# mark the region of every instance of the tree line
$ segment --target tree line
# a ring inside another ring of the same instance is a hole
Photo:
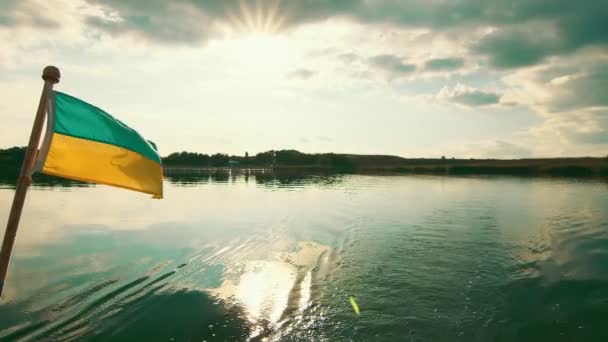
[[[246,152],[244,156],[229,155],[220,153],[212,154],[208,154],[192,152],[180,152],[172,153],[167,156],[162,158],[163,165],[170,166],[213,167],[241,166],[254,167],[295,166],[319,166],[346,169],[353,167],[353,159],[346,155],[332,153],[312,154],[308,154],[300,152],[296,150],[271,150],[251,156]],[[10,170],[19,169],[25,154],[25,147],[12,147],[7,149],[0,149],[0,165],[3,165],[3,170],[12,169]]]
[[[306,172],[325,171],[349,173],[358,172],[376,172],[438,174],[494,174],[527,175],[584,176],[600,175],[608,177],[608,158],[560,158],[538,159],[516,159],[510,160],[488,159],[408,158],[386,155],[361,155],[326,153],[307,154],[294,150],[271,150],[251,156],[247,153],[243,156],[230,155],[221,153],[209,154],[190,152],[176,152],[162,158],[164,167],[221,168],[225,167],[270,168],[277,170],[291,169]],[[6,149],[0,149],[0,178],[14,180],[18,173],[25,153],[25,147],[13,147]]]
[[[312,154],[303,153],[296,150],[271,150],[251,156],[247,153],[243,156],[230,155],[218,153],[210,155],[192,152],[176,152],[162,158],[163,165],[170,166],[216,167],[221,167],[235,165],[250,167],[294,166],[319,166],[343,169],[348,169],[353,167],[353,161],[346,155],[332,153]]]

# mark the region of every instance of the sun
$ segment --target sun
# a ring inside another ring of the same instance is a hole
[[[246,71],[259,72],[280,71],[294,60],[294,53],[297,49],[294,45],[286,36],[286,25],[291,8],[278,0],[240,0],[226,2],[225,11],[227,19],[222,25],[225,35],[223,41],[218,42],[223,57],[235,67]]]
[[[234,7],[229,6],[225,8],[227,16],[232,27],[241,32],[257,32],[276,33],[283,29],[287,19],[288,10],[280,5],[280,0],[259,0],[255,1],[239,0]]]
[[[233,71],[238,72],[240,77],[249,76],[255,78],[266,77],[273,73],[279,74],[283,73],[302,57],[297,42],[289,38],[288,23],[289,14],[296,10],[291,2],[276,0],[237,0],[235,1],[226,1],[224,9],[227,19],[220,24],[223,32],[223,39],[216,40],[212,44],[224,62],[229,63]]]
[[[266,32],[250,32],[228,40],[225,40],[223,44],[224,57],[229,60],[232,60],[236,67],[261,71],[280,70],[292,63],[296,56],[297,51],[289,40],[282,36]]]

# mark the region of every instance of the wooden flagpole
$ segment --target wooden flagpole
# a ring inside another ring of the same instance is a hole
[[[43,71],[42,77],[44,84],[40,100],[25,155],[17,182],[13,201],[0,253],[0,296],[2,295],[11,254],[15,239],[28,187],[31,182],[31,174],[36,158],[37,152],[46,115],[46,111],[48,96],[53,89],[53,85],[59,82],[60,77],[60,73],[59,69],[53,66],[46,66]]]

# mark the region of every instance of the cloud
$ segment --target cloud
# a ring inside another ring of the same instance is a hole
[[[608,10],[608,2],[595,0],[500,0],[481,2],[474,0],[448,1],[406,1],[380,0],[376,1],[354,0],[350,1],[336,0],[287,1],[269,0],[178,0],[169,2],[158,0],[87,0],[91,4],[103,6],[122,20],[102,24],[97,20],[88,20],[92,26],[110,33],[139,31],[141,35],[153,40],[197,43],[213,36],[208,33],[214,25],[221,23],[247,30],[267,30],[278,31],[313,22],[318,22],[334,18],[346,18],[367,24],[387,24],[407,28],[420,28],[442,31],[456,28],[493,27],[494,31],[473,47],[473,51],[488,57],[492,66],[504,68],[532,65],[549,56],[567,54],[587,46],[608,44],[608,21],[604,19]],[[552,36],[545,40],[545,32]],[[208,18],[197,23],[199,18]],[[187,26],[195,23],[199,25]]]
[[[449,71],[458,69],[464,67],[464,59],[456,57],[457,58],[445,58],[433,59],[426,61],[424,66],[425,70],[432,71]]]
[[[313,77],[317,74],[317,72],[312,70],[306,69],[298,69],[293,71],[288,74],[288,78],[292,80],[307,80]]]
[[[446,1],[342,0],[281,1],[276,0],[83,0],[101,14],[82,13],[84,21],[94,33],[102,32],[111,36],[130,35],[156,43],[171,44],[200,45],[211,39],[223,37],[227,31],[249,32],[254,31],[278,32],[333,19],[344,19],[376,27],[428,30],[430,39],[440,34],[460,33],[451,35],[451,39],[470,51],[473,56],[485,57],[492,68],[505,69],[537,65],[552,56],[565,56],[590,46],[606,49],[608,45],[608,21],[604,18],[608,10],[608,2],[595,0],[498,0],[482,2],[475,0]],[[0,27],[33,26],[51,29],[67,24],[44,14],[39,5],[46,3],[38,0],[0,0]],[[460,68],[462,61],[458,58],[430,60],[424,70],[446,71]],[[475,42],[473,31],[484,28],[488,33],[480,40]],[[345,54],[341,57],[348,63],[354,61],[355,54]]]
[[[507,74],[501,81],[511,88],[504,94],[502,102],[511,100],[528,106],[538,113],[543,120],[538,126],[530,128],[529,133],[539,145],[554,146],[550,153],[555,155],[580,154],[597,154],[588,146],[594,146],[598,149],[605,145],[608,134],[608,96],[605,90],[608,85],[608,55],[600,51],[582,51],[573,55],[553,60],[549,63],[545,62],[541,65],[524,69]]]
[[[498,94],[476,90],[473,91],[460,93],[453,96],[452,101],[462,104],[472,106],[481,106],[486,105],[497,104],[500,98]]]
[[[518,158],[541,157],[605,156],[608,149],[608,130],[600,128],[605,127],[607,122],[603,124],[596,122],[601,113],[594,116],[589,113],[569,113],[550,117],[538,125],[524,130],[515,132],[511,135],[499,139],[480,141],[461,145],[453,144],[445,148],[447,154],[464,157],[483,158]],[[608,121],[608,110],[603,112],[606,121]]]
[[[525,158],[533,156],[533,152],[531,148],[507,141],[499,140],[489,141],[467,145],[464,154],[468,156],[475,156],[481,158],[497,158],[497,157],[505,159],[520,158]]]
[[[597,107],[608,107],[608,61],[604,60],[597,63],[583,67],[583,70],[573,74],[554,78],[548,86],[554,93],[548,104],[548,110],[555,112],[566,111]]]
[[[338,59],[347,64],[350,64],[360,59],[360,56],[354,53],[350,52],[348,53],[342,53],[337,56],[339,58]]]
[[[608,13],[608,2],[588,0],[577,3],[564,1],[559,1],[548,4],[546,8],[535,8],[540,13],[534,14],[534,5],[540,5],[541,1],[530,1],[530,17],[518,25],[499,28],[486,36],[472,48],[473,52],[487,56],[491,66],[498,68],[510,68],[535,65],[551,56],[568,55],[582,48],[590,46],[601,46],[605,48],[608,46],[608,22],[605,18],[605,13]]]
[[[574,140],[580,143],[586,144],[599,145],[608,145],[608,130],[596,133],[581,134],[577,134],[574,138]]]
[[[50,18],[46,15],[45,6],[33,1],[24,0],[20,1],[16,0],[0,0],[0,28],[7,27],[28,26],[49,29],[55,29],[60,26],[58,22]]]
[[[356,1],[315,1],[308,3],[297,1],[259,0],[177,0],[173,1],[155,0],[87,0],[90,4],[103,7],[118,20],[108,20],[92,17],[87,20],[92,27],[111,34],[124,33],[134,33],[151,41],[170,43],[198,44],[212,38],[219,37],[223,34],[219,28],[227,28],[238,31],[264,31],[277,32],[307,23],[351,12],[360,3]]]
[[[413,64],[404,63],[400,57],[393,55],[387,54],[383,54],[372,57],[367,60],[371,66],[384,71],[387,75],[389,79],[398,78],[411,73],[416,70],[416,66]]]
[[[580,155],[578,156],[591,155],[600,156],[605,155],[608,147],[608,110],[601,110],[597,111],[582,111],[559,113],[548,117],[539,125],[531,128],[521,134],[519,141],[525,141],[539,151],[538,155],[551,156],[569,156]]]
[[[459,84],[452,88],[446,87],[441,89],[439,93],[435,97],[435,99],[446,102],[456,103],[461,105],[473,107],[499,104],[501,98],[500,94],[493,92],[481,90],[465,86],[461,84]]]
[[[537,145],[531,144],[532,140],[528,139],[524,139],[524,141],[519,141],[514,137],[507,137],[500,139],[489,139],[476,141],[462,144],[454,143],[441,149],[447,157],[465,158],[496,159],[494,158],[505,159],[515,159],[536,157],[542,155],[536,149]]]
[[[534,65],[540,62],[548,55],[559,52],[559,41],[556,33],[542,27],[527,27],[524,29],[515,29],[499,30],[486,36],[477,44],[472,47],[474,52],[488,57],[490,65],[496,68],[511,68],[525,66]]]
[[[93,16],[89,16],[84,20],[90,27],[100,30],[110,35],[115,36],[123,34],[134,34],[152,41],[171,44],[192,43],[196,43],[203,42],[211,38],[220,36],[217,25],[213,18],[199,11],[193,10],[191,6],[179,3],[167,7],[164,13],[156,13],[150,8],[137,13],[119,16],[115,14],[105,17]]]

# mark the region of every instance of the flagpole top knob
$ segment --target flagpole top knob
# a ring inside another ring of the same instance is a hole
[[[42,76],[43,80],[48,81],[54,84],[59,82],[60,78],[60,72],[58,68],[54,66],[48,66],[44,68]]]

